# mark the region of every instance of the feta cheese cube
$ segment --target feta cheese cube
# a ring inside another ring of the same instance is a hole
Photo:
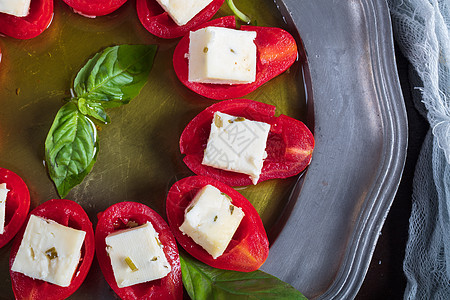
[[[264,160],[267,156],[265,149],[270,127],[267,123],[249,120],[241,117],[237,117],[216,111],[214,115],[209,137],[202,162],[205,165],[221,169],[250,175],[254,185],[258,182],[261,172]]]
[[[7,195],[9,191],[6,186],[6,183],[2,183],[1,185],[0,183],[0,234],[3,234],[4,231],[5,221],[6,205]]]
[[[190,33],[189,55],[188,68],[188,80],[192,82],[196,82],[222,84],[238,84],[255,82],[256,77],[256,55],[257,51],[254,41],[256,37],[256,32],[252,31],[244,31],[220,27],[206,27]]]
[[[164,9],[177,25],[182,26],[186,24],[195,16],[202,10],[212,2],[212,0],[157,0],[160,6]]]
[[[29,12],[30,4],[31,0],[0,0],[0,13],[4,13],[12,15],[19,17],[23,17],[27,16]]]
[[[212,185],[207,185],[200,189],[185,211],[185,218],[183,223],[179,228],[182,232],[192,238],[198,244],[202,247],[215,259],[223,254],[239,226],[244,216],[242,209],[233,205],[230,200],[231,198]]]
[[[12,266],[12,271],[23,273],[31,278],[43,280],[63,287],[69,286],[79,262],[81,254],[81,248],[84,242],[86,232],[68,227],[60,224],[54,221],[31,215],[23,236],[18,252]]]
[[[112,233],[106,237],[107,251],[111,260],[112,267],[117,284],[120,288],[158,279],[165,277],[171,271],[171,267],[167,259],[163,250],[163,246],[158,239],[159,234],[155,230],[149,221],[143,225],[136,227]]]

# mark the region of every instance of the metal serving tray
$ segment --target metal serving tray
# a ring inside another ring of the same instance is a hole
[[[241,190],[259,210],[273,242],[269,257],[262,269],[290,283],[311,299],[349,299],[355,296],[364,278],[381,228],[397,189],[405,160],[407,140],[406,115],[395,66],[391,27],[387,5],[383,0],[328,1],[324,0],[275,0],[287,24],[281,19],[272,0],[260,1],[257,7],[249,0],[239,2],[248,11],[264,8],[258,25],[287,26],[306,51],[299,51],[304,76],[299,76],[299,65],[251,94],[248,98],[276,104],[278,112],[302,119],[307,111],[309,127],[314,131],[316,145],[311,165],[299,179],[275,180]],[[130,0],[119,13],[94,20],[75,15],[62,1],[55,1],[56,13],[51,27],[39,37],[29,41],[20,41],[1,37],[0,44],[4,56],[0,69],[0,103],[0,165],[22,175],[31,190],[32,207],[57,196],[42,164],[44,140],[55,114],[68,94],[70,83],[83,61],[105,46],[124,43],[158,43],[160,48],[148,83],[138,98],[126,106],[112,112],[112,121],[102,132],[99,158],[90,176],[69,194],[69,199],[80,202],[96,226],[96,213],[119,201],[133,200],[145,203],[164,215],[163,203],[169,186],[180,176],[191,175],[182,162],[178,147],[178,138],[187,122],[211,102],[198,97],[179,84],[168,64],[177,41],[164,41],[151,36],[138,21],[134,9],[134,1]],[[110,299],[115,296],[101,274],[98,264],[95,260],[84,283],[70,299]],[[9,245],[0,249],[0,300],[13,298],[8,271]],[[303,99],[307,97],[307,110]]]
[[[337,1],[321,0],[313,1],[279,0],[278,5],[288,24],[296,28],[303,41],[309,66],[305,73],[311,120],[314,124],[316,146],[312,162],[303,178],[298,183],[291,197],[292,203],[280,223],[281,232],[272,246],[268,261],[262,269],[292,284],[310,298],[319,299],[351,299],[355,297],[364,279],[382,226],[395,195],[401,177],[406,155],[407,141],[407,119],[396,68],[389,11],[385,0],[367,0]]]

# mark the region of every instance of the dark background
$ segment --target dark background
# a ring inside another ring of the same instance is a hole
[[[415,108],[411,98],[411,90],[415,87],[411,87],[408,80],[408,70],[410,67],[407,60],[400,51],[397,45],[395,45],[395,52],[399,77],[408,117],[408,146],[406,162],[401,182],[393,203],[383,227],[368,271],[361,288],[356,298],[357,300],[386,299],[403,299],[403,295],[406,285],[406,278],[403,271],[403,263],[405,248],[408,238],[409,219],[411,211],[412,196],[412,182],[417,159],[425,136],[429,128],[429,124],[418,112]]]

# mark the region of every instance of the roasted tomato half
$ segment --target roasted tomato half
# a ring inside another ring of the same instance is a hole
[[[118,296],[124,299],[182,299],[183,291],[179,255],[175,239],[165,221],[155,211],[143,204],[135,202],[121,202],[111,206],[103,212],[99,214],[99,218],[95,233],[97,257],[105,279]],[[116,282],[110,259],[107,253],[105,238],[110,234],[117,231],[129,228],[132,223],[134,227],[144,224],[149,221],[153,226],[163,247],[164,252],[172,270],[163,278],[126,287],[119,288]]]
[[[225,0],[214,0],[185,25],[181,26],[177,25],[158,3],[156,0],[137,0],[136,5],[139,19],[143,26],[152,34],[159,37],[169,39],[183,36],[190,31],[190,30],[199,26],[212,18],[219,9]]]
[[[187,34],[181,39],[174,52],[173,61],[174,69],[180,81],[187,87],[198,94],[211,99],[221,100],[241,97],[253,91],[266,82],[287,70],[293,64],[297,58],[297,46],[294,38],[286,31],[282,29],[273,27],[247,26],[241,26],[239,30],[250,31],[256,31],[257,35],[254,41],[257,49],[256,68],[256,81],[246,84],[216,84],[193,82],[188,81],[188,64],[189,42],[189,35]],[[234,15],[209,21],[198,28],[212,26],[236,29],[236,23]]]
[[[4,34],[11,37],[19,39],[30,39],[35,37],[42,33],[44,30],[48,28],[53,18],[53,0],[32,0],[30,6],[29,14],[24,17],[19,17],[3,13],[0,13],[0,33]]]
[[[92,225],[86,213],[80,205],[73,201],[62,199],[53,199],[43,203],[31,211],[30,215],[33,215],[57,222],[62,225],[86,232],[84,242],[82,247],[80,260],[69,287],[63,287],[44,281],[32,278],[17,272],[11,271],[12,266],[20,246],[26,226],[23,226],[14,241],[11,251],[9,267],[13,290],[16,299],[34,299],[38,300],[49,299],[65,299],[75,292],[83,282],[90,268],[94,255],[95,248],[94,243],[94,234]],[[28,223],[29,215],[27,219],[26,225]]]
[[[7,169],[0,168],[0,184],[5,183],[8,191],[6,200],[5,215],[5,222],[3,234],[0,234],[0,248],[7,244],[17,233],[25,221],[26,220],[30,205],[30,195],[26,184],[17,174]]]
[[[208,177],[202,176],[191,176],[183,179],[175,183],[170,189],[167,197],[166,206],[166,212],[169,225],[179,244],[191,255],[201,261],[213,267],[223,269],[248,272],[256,270],[265,262],[269,252],[269,243],[261,218],[251,203],[243,196],[232,188],[218,181]],[[212,185],[231,198],[231,203],[235,206],[241,208],[245,215],[224,253],[215,259],[205,250],[186,234],[183,234],[179,228],[183,224],[185,211],[188,206],[199,190],[207,185]]]
[[[73,8],[75,12],[88,17],[101,16],[109,14],[116,10],[124,4],[128,0],[63,0],[66,4]]]
[[[196,116],[185,128],[180,138],[180,152],[186,155],[183,160],[188,167],[196,174],[212,177],[230,186],[243,186],[252,184],[249,175],[219,169],[201,164],[209,135],[214,113],[218,111],[232,115],[267,123],[271,126],[265,149],[267,156],[264,161],[261,174],[258,182],[276,178],[287,178],[298,174],[306,168],[311,160],[314,147],[314,137],[308,128],[300,121],[284,115],[274,116],[275,110],[274,106],[247,99],[234,99],[216,103],[207,108]]]

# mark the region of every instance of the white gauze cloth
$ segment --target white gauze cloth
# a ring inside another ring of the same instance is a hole
[[[450,39],[449,35],[450,21],[450,0],[387,0],[390,8],[395,39],[399,45],[401,50],[414,69],[414,73],[410,78],[411,86],[421,93],[413,92],[413,99],[417,107],[427,118],[430,124],[430,131],[425,139],[416,167],[413,184],[412,209],[409,228],[409,237],[405,251],[404,271],[408,281],[404,296],[405,299],[450,299]]]

